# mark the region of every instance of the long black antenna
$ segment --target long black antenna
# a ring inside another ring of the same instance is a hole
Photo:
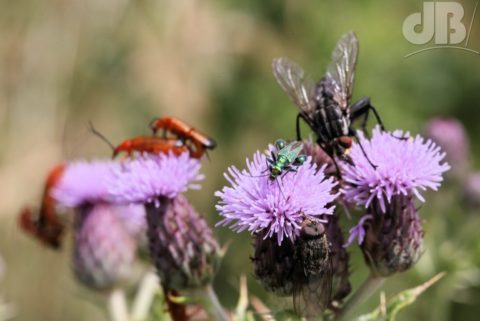
[[[102,134],[94,128],[92,121],[88,121],[87,127],[91,132],[102,140],[109,145],[109,147],[113,150],[115,150],[115,146]]]

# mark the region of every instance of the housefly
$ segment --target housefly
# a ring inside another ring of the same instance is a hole
[[[351,159],[347,156],[348,150],[352,144],[352,137],[356,138],[364,155],[372,166],[376,167],[367,156],[358,138],[357,132],[351,125],[354,120],[363,116],[362,129],[365,130],[369,112],[373,112],[383,131],[384,127],[376,110],[372,105],[369,97],[364,97],[355,103],[351,104],[351,100],[358,52],[358,40],[354,32],[349,32],[340,39],[332,53],[331,62],[324,77],[316,84],[307,77],[303,69],[297,64],[287,58],[275,58],[272,65],[274,75],[278,83],[300,111],[297,117],[296,125],[297,139],[301,140],[300,125],[300,119],[304,120],[317,135],[317,142],[324,151],[335,161],[334,156],[351,163]]]
[[[332,291],[333,267],[330,250],[330,244],[327,238],[326,229],[324,225],[316,219],[306,217],[301,226],[300,234],[296,242],[296,257],[295,276],[293,296],[294,310],[300,316],[310,318],[318,317],[324,313],[329,306],[332,300]]]

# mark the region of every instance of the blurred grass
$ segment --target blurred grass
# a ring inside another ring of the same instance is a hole
[[[24,203],[38,203],[45,173],[57,161],[82,157],[106,157],[110,152],[107,146],[87,132],[84,124],[90,119],[113,143],[132,135],[148,134],[147,124],[156,115],[175,115],[218,139],[219,147],[203,165],[207,176],[202,192],[190,192],[191,200],[212,224],[218,220],[213,193],[226,183],[221,173],[231,164],[242,166],[245,158],[278,137],[293,138],[296,110],[276,84],[270,70],[272,57],[288,56],[297,61],[316,78],[321,78],[336,40],[349,29],[357,32],[361,46],[354,97],[371,96],[373,104],[378,107],[388,128],[401,128],[417,133],[429,117],[439,115],[455,116],[464,123],[471,137],[475,163],[479,165],[480,146],[475,139],[479,137],[480,61],[478,56],[451,50],[433,51],[404,59],[405,54],[417,49],[403,38],[401,27],[406,16],[421,9],[418,1],[263,1],[190,1],[184,0],[92,1],[57,0],[51,1],[16,0],[0,2],[0,196],[0,251],[9,267],[2,291],[18,306],[18,320],[103,320],[101,311],[78,296],[83,290],[70,278],[68,246],[62,253],[53,253],[41,248],[17,229],[14,217]],[[447,270],[448,276],[421,298],[421,302],[403,312],[398,320],[477,320],[480,296],[476,270],[480,262],[480,243],[475,235],[480,223],[477,211],[469,213],[451,189],[443,188],[439,195],[428,195],[430,200],[421,209],[426,221],[427,250],[417,268],[387,281],[387,292],[392,293],[419,284],[438,271]],[[235,235],[224,228],[215,231],[223,242],[232,241],[216,283],[223,300],[230,306],[234,305],[240,273],[247,273],[252,292],[266,299],[266,295],[251,275],[249,235]],[[354,251],[352,260],[353,284],[359,284],[366,271],[358,251]],[[469,47],[480,50],[479,21],[475,21]],[[474,1],[463,1],[468,23]],[[368,305],[372,308],[377,302],[373,298]]]

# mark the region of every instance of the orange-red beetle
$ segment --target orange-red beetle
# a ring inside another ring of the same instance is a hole
[[[187,147],[182,142],[175,139],[170,139],[158,137],[140,136],[141,137],[136,137],[125,140],[114,148],[113,155],[114,159],[118,154],[122,152],[126,152],[128,156],[131,156],[133,152],[146,152],[155,154],[172,152],[176,155],[182,154],[184,152],[189,151]]]
[[[49,173],[46,180],[42,201],[42,205],[38,213],[34,214],[31,208],[25,207],[20,213],[18,219],[19,225],[24,231],[33,236],[43,244],[51,248],[55,249],[60,247],[64,230],[64,226],[59,219],[56,211],[57,203],[54,198],[50,195],[51,191],[57,184],[65,169],[65,164],[58,164]]]
[[[202,156],[206,149],[213,149],[216,147],[216,143],[213,139],[198,131],[194,128],[190,126],[178,119],[173,117],[164,117],[155,119],[149,124],[155,136],[158,130],[163,130],[165,136],[167,132],[169,132],[175,135],[186,143],[190,142],[194,149],[192,152],[192,157],[198,158]],[[189,148],[192,150],[192,147]]]

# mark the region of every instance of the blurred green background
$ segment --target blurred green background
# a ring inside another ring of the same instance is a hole
[[[0,253],[6,261],[7,270],[0,289],[6,300],[16,304],[17,320],[57,321],[106,320],[101,310],[90,302],[97,296],[75,283],[71,276],[68,246],[58,254],[43,248],[17,228],[15,219],[20,208],[27,203],[38,205],[46,172],[54,164],[65,159],[109,157],[110,148],[89,133],[85,125],[89,120],[114,143],[130,136],[148,134],[148,123],[154,116],[173,115],[217,138],[218,147],[204,163],[203,171],[207,175],[202,191],[190,193],[191,201],[213,224],[218,220],[213,193],[226,183],[222,174],[229,165],[243,166],[245,158],[279,137],[294,138],[294,121],[297,112],[273,78],[270,65],[273,57],[288,56],[297,61],[315,78],[321,78],[336,41],[347,31],[354,30],[360,39],[360,53],[353,99],[368,95],[379,110],[387,127],[419,133],[428,117],[445,115],[457,117],[464,123],[471,138],[474,163],[478,164],[480,145],[474,139],[480,135],[480,56],[457,50],[430,51],[405,59],[404,55],[421,48],[411,44],[402,36],[402,23],[407,16],[422,9],[422,1],[390,1],[224,0],[106,0],[102,1],[50,0],[5,0],[0,2],[0,237]],[[401,313],[399,320],[477,320],[480,312],[480,240],[477,235],[480,228],[479,213],[464,206],[454,184],[447,182],[439,193],[429,193],[420,213],[426,220],[426,251],[415,269],[389,279],[385,288],[387,296],[426,280],[437,272],[446,271],[447,276],[420,298],[419,302]],[[222,242],[232,241],[215,284],[223,303],[232,308],[237,297],[239,275],[246,274],[251,291],[274,306],[281,306],[261,288],[252,275],[250,239],[248,234],[235,235],[225,228],[214,231]],[[354,286],[359,284],[367,272],[358,250],[353,247],[351,267]],[[478,18],[473,24],[469,47],[480,51],[480,22]],[[462,1],[465,11],[464,23],[469,26],[475,1]],[[364,311],[378,303],[378,295],[370,300]]]

